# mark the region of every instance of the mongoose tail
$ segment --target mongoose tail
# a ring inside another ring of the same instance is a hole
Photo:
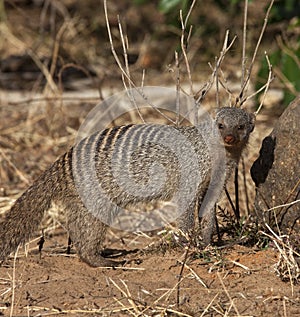
[[[60,157],[22,194],[16,201],[9,212],[5,215],[5,219],[0,224],[0,262],[4,261],[11,253],[15,251],[20,244],[23,244],[29,240],[37,230],[46,212],[51,206],[52,202],[57,203],[65,210],[67,223],[66,224],[69,235],[82,261],[93,267],[106,266],[113,267],[123,264],[106,258],[101,255],[107,226],[89,212],[86,209],[77,193],[72,174],[72,158],[73,148]]]
[[[41,175],[16,201],[10,210],[5,216],[5,219],[0,224],[0,261],[3,261],[9,254],[17,249],[18,245],[27,242],[33,234],[38,228],[39,225],[43,218],[45,212],[50,208],[52,200],[56,192],[55,178],[51,177],[51,175],[55,175],[57,166],[60,163],[56,162],[51,166],[51,168]]]

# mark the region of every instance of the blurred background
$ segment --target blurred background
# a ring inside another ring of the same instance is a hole
[[[109,86],[119,85],[121,76],[111,52],[104,15],[103,0],[0,0],[0,51],[1,61],[0,90],[27,90],[42,91],[47,84],[52,90],[62,91],[89,88],[99,89],[102,85]],[[124,1],[107,1],[108,15],[116,51],[119,55],[123,54],[118,22],[119,17],[124,33],[128,39],[128,58],[133,76],[139,82],[143,68],[146,69],[146,83],[160,85],[170,83],[170,70],[174,65],[174,52],[180,50],[181,23],[179,17],[180,9],[185,17],[191,5],[192,0],[122,0]],[[222,68],[229,79],[240,79],[244,0],[197,0],[189,20],[189,26],[193,26],[188,47],[188,56],[194,80],[206,80],[211,72],[208,62],[212,63],[221,50],[226,30],[230,30],[230,38],[237,34],[237,39],[232,47]],[[282,90],[282,102],[287,105],[300,89],[300,3],[296,0],[281,0],[274,3],[269,19],[269,23],[260,48],[251,80],[257,88],[267,79],[268,69],[264,54],[266,50],[271,62],[277,79],[271,85]],[[259,36],[270,1],[249,0],[248,15],[247,55],[250,60]]]

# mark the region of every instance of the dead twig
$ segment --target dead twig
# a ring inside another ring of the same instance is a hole
[[[26,185],[30,185],[30,182],[26,177],[15,165],[7,156],[1,148],[0,150],[0,154],[6,161],[14,170],[19,177]]]
[[[222,277],[221,277],[219,272],[217,272],[217,275],[222,286],[222,287],[226,294],[230,302],[230,305],[228,311],[229,313],[231,309],[231,307],[233,307],[237,315],[237,316],[241,316],[238,310],[236,305],[235,305],[234,301],[231,297],[223,281]]]
[[[242,55],[242,70],[241,83],[241,87],[243,87],[245,79],[246,65],[246,51],[247,33],[247,25],[248,7],[248,0],[245,0],[244,3],[244,10],[243,29],[243,36]]]
[[[177,291],[176,298],[176,302],[178,308],[180,305],[180,285],[183,277],[183,273],[186,262],[188,258],[189,251],[191,246],[191,241],[189,241],[189,243],[187,247],[186,248],[183,261],[181,267],[180,272],[178,276]]]
[[[214,67],[209,63],[210,66],[212,70],[212,74],[210,78],[199,91],[195,94],[196,102],[198,104],[200,104],[203,100],[211,88],[217,76],[216,75],[219,70],[224,59],[227,53],[230,49],[234,43],[236,39],[236,35],[234,37],[230,43],[228,43],[229,35],[229,30],[227,30],[225,36],[222,49],[219,56],[216,61]]]
[[[142,122],[146,123],[145,122],[140,111],[139,107],[136,102],[133,94],[131,89],[135,89],[136,92],[144,99],[146,103],[150,106],[163,117],[169,121],[172,124],[176,125],[176,121],[171,118],[165,114],[153,104],[149,98],[145,95],[143,91],[143,87],[137,87],[132,79],[130,74],[127,53],[128,44],[123,33],[123,32],[119,17],[118,20],[119,30],[121,38],[123,50],[123,53],[125,57],[125,69],[114,47],[114,43],[113,41],[111,29],[108,16],[107,5],[107,0],[104,0],[104,8],[105,18],[107,29],[110,45],[111,51],[119,69],[120,69],[124,86],[127,92],[130,102],[132,102],[140,117]],[[127,80],[128,84],[124,81]],[[143,75],[144,77],[144,72]]]
[[[241,89],[235,103],[235,106],[240,107],[244,104],[247,99],[247,98],[244,97],[245,93],[245,90],[249,84],[252,73],[252,71],[257,55],[261,42],[267,26],[271,9],[273,5],[274,1],[275,0],[271,0],[271,2],[268,8],[265,16],[263,25],[255,48],[253,54],[248,70],[246,72],[244,65],[244,73],[245,79],[242,78],[242,84]],[[245,23],[246,23],[244,20],[244,31],[246,31],[246,28]],[[244,17],[246,20],[247,16],[245,13]],[[246,34],[243,36],[246,37]],[[245,48],[243,48],[244,52]],[[247,74],[246,76],[245,71]]]
[[[193,95],[193,82],[190,68],[189,61],[187,54],[187,48],[191,35],[192,29],[192,25],[189,29],[187,39],[185,37],[186,30],[188,21],[194,6],[197,0],[193,0],[192,4],[191,4],[188,12],[184,20],[183,21],[182,10],[180,10],[180,14],[181,28],[182,32],[181,33],[181,46],[182,54],[183,54],[186,67],[189,81],[190,89],[190,94]]]
[[[269,72],[267,81],[265,85],[263,96],[261,99],[260,105],[259,106],[257,110],[254,114],[256,116],[258,114],[262,107],[264,103],[265,98],[269,88],[269,86],[273,79],[272,66],[269,60],[268,56],[265,51],[265,53],[266,59],[268,64]],[[247,98],[246,99],[247,101]]]

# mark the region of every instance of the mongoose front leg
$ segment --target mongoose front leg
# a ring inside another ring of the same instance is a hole
[[[198,230],[195,229],[195,214],[196,210],[200,207],[202,201],[201,198],[197,198],[191,205],[187,211],[179,218],[178,223],[179,228],[182,232],[190,237],[192,237]],[[211,244],[215,221],[215,208],[207,212],[204,216],[200,218],[200,225],[203,244],[206,246]]]
[[[205,246],[211,244],[212,240],[213,233],[214,229],[215,219],[215,208],[213,208],[207,212],[201,219],[201,225],[202,239]]]

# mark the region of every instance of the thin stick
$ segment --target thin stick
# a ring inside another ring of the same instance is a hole
[[[298,203],[300,203],[300,199],[299,199],[297,200],[296,200],[292,202],[280,205],[278,205],[274,207],[268,209],[264,212],[274,211],[273,210],[285,207],[288,207]]]
[[[243,103],[244,103],[248,100],[252,98],[261,92],[267,88],[265,87],[269,87],[270,83],[273,81],[274,77],[272,75],[271,79],[260,88],[256,91],[250,95],[244,98],[242,102]]]
[[[195,278],[204,288],[208,288],[208,287],[204,281],[202,281],[202,280],[196,272],[189,266],[185,263],[184,264],[184,265],[192,274]]]
[[[16,282],[16,260],[18,256],[19,246],[18,246],[14,256],[13,265],[12,283],[12,291],[11,302],[10,317],[14,316],[13,315],[14,307],[15,294]]]
[[[112,283],[123,295],[128,301],[129,302],[136,313],[140,314],[140,310],[137,307],[135,303],[131,297],[129,292],[129,294],[124,291],[112,278],[109,278],[109,279]],[[123,284],[123,286],[125,282],[121,280],[121,281]],[[128,291],[128,287],[126,287],[127,292]],[[129,309],[128,311],[130,312]]]
[[[126,41],[125,39],[122,26],[121,23],[119,15],[118,17],[118,22],[119,30],[121,38],[125,63],[125,71],[128,76],[127,79],[131,77],[128,59],[127,48],[128,50],[128,41],[126,36]],[[145,123],[145,121],[141,113],[139,106],[138,106],[134,97],[131,91],[133,84],[134,83],[130,80],[128,80],[129,91],[124,79],[125,79],[123,75],[122,74],[123,83],[126,90],[129,98],[130,100],[134,105],[142,122]]]
[[[275,66],[274,68],[274,72],[275,74],[280,80],[283,84],[285,88],[286,89],[290,91],[290,92],[296,96],[298,95],[298,91],[297,90],[293,84],[283,73],[280,67]]]
[[[188,76],[189,80],[190,88],[190,93],[193,94],[193,84],[190,67],[187,55],[185,41],[185,31],[187,22],[187,18],[184,23],[183,21],[182,10],[180,10],[180,18],[182,30],[181,39],[181,47],[184,58]]]
[[[246,64],[246,49],[247,31],[247,24],[248,6],[248,0],[245,0],[244,7],[244,12],[243,31],[243,36],[242,55],[242,72],[241,83],[241,87],[243,87],[244,82],[245,78]]]
[[[60,42],[64,33],[68,26],[68,23],[64,22],[63,24],[57,33],[54,44],[52,56],[50,70],[50,75],[53,77],[57,63],[59,48]]]
[[[247,271],[250,271],[249,267],[246,266],[240,263],[233,260],[230,260],[230,262],[231,262],[235,265],[242,268]]]
[[[206,316],[205,315],[208,311],[209,309],[212,305],[215,300],[219,295],[219,293],[217,293],[213,298],[209,304],[207,305],[209,306],[206,306],[203,312],[200,317]]]
[[[180,14],[181,28],[182,29],[181,36],[181,47],[184,58],[190,85],[190,94],[194,96],[193,89],[193,82],[190,67],[189,61],[187,55],[187,47],[191,36],[192,30],[192,26],[190,27],[186,41],[185,40],[185,33],[189,19],[193,9],[196,2],[196,0],[193,0],[192,4],[190,5],[189,10],[186,16],[184,22],[183,19],[182,10],[180,10]]]
[[[241,161],[242,163],[243,182],[245,198],[245,201],[247,213],[247,215],[248,217],[250,213],[249,198],[247,182],[246,173],[246,169],[244,157],[243,156]]]
[[[235,170],[235,178],[234,182],[235,188],[235,207],[237,220],[239,223],[240,219],[240,215],[239,200],[239,189],[238,172],[238,167],[236,167]]]
[[[165,301],[168,301],[171,295],[175,290],[178,286],[179,283],[183,283],[181,282],[185,279],[181,279],[180,282],[178,280],[176,283],[173,287],[172,289],[169,289],[164,293],[157,299],[154,302],[154,304],[156,304],[165,297],[166,297]]]
[[[266,222],[264,224],[272,234],[273,236],[265,232],[261,231],[260,232],[264,235],[274,240],[274,236],[276,240],[280,241],[280,242],[284,247],[289,249],[298,257],[300,257],[300,253],[293,249],[285,243],[284,242],[281,236],[278,236]]]
[[[120,19],[120,17],[118,14],[118,22],[119,30],[121,38],[121,41],[123,50],[125,65],[126,74],[127,73],[129,78],[131,78],[129,64],[128,59],[128,55],[127,51],[128,47],[128,40],[126,35],[126,42],[125,39],[122,26]],[[130,88],[132,88],[132,85],[130,80],[128,83]]]
[[[136,313],[140,313],[140,312],[135,303],[133,299],[131,298],[133,298],[127,284],[121,279],[122,284],[125,286],[126,290],[127,297],[129,302],[132,306],[133,308]]]
[[[187,247],[184,255],[184,259],[182,263],[180,272],[178,278],[177,290],[176,303],[178,308],[179,308],[180,302],[180,285],[182,278],[183,271],[187,260],[191,244],[191,242],[190,240],[188,247]]]
[[[231,206],[236,217],[237,218],[238,218],[237,216],[236,209],[234,205],[230,195],[227,188],[225,186],[225,193],[228,200]]]
[[[5,37],[11,44],[20,49],[25,49],[27,53],[41,71],[45,77],[49,86],[54,93],[58,91],[58,89],[48,69],[41,61],[35,52],[24,43],[15,36],[12,33],[9,29],[6,24],[0,24],[0,33],[3,33]]]
[[[30,185],[30,182],[29,181],[24,175],[14,164],[6,155],[2,149],[0,149],[0,154],[14,170],[21,180],[25,182],[26,185]]]
[[[230,301],[232,306],[235,310],[238,316],[240,316],[240,314],[235,304],[233,299],[231,297],[221,277],[219,272],[217,272],[217,275],[222,286],[227,296]]]
[[[282,38],[281,36],[277,36],[276,39],[276,41],[279,47],[285,54],[290,56],[294,61],[297,65],[297,66],[300,70],[300,60],[298,56],[292,51],[294,50],[289,49],[288,44],[288,43],[286,44],[284,43]],[[291,45],[290,47],[292,47]]]
[[[258,114],[262,107],[263,106],[266,95],[269,88],[269,86],[272,80],[272,66],[269,60],[268,56],[265,51],[266,56],[267,64],[268,62],[269,72],[268,79],[266,84],[263,96],[261,100],[261,102],[257,110],[254,114],[256,116]]]
[[[132,87],[136,89],[136,90],[145,101],[163,117],[173,124],[176,124],[176,122],[166,115],[155,106],[144,94],[142,89],[138,89],[131,78],[130,79],[130,74],[125,70],[115,50],[110,26],[108,17],[107,6],[107,0],[104,0],[104,8],[105,18],[107,29],[110,45],[113,56],[120,70],[122,75],[122,79],[126,78]],[[122,32],[122,27],[121,29],[119,24],[119,30]],[[133,97],[132,99],[131,97],[131,101],[135,102]],[[121,38],[123,35],[121,32]],[[124,79],[122,83],[125,83]],[[125,85],[126,89],[127,85]],[[144,121],[142,118],[141,119]]]
[[[67,101],[89,102],[93,102],[92,103],[99,101],[99,98],[97,97],[75,97],[77,96],[72,97],[54,96],[45,96],[41,97],[35,97],[26,99],[19,101],[9,101],[8,100],[7,105],[12,106],[17,106],[35,103],[45,102],[52,101],[60,100]]]
[[[242,103],[241,101],[241,97],[243,96],[244,92],[244,91],[250,80],[250,79],[252,72],[253,67],[255,62],[259,47],[260,47],[261,41],[265,32],[266,27],[268,22],[269,17],[272,6],[273,6],[274,0],[271,0],[271,2],[269,6],[265,16],[263,25],[260,33],[259,38],[256,44],[256,45],[252,58],[247,74],[247,76],[241,88],[237,101],[239,104],[240,107],[242,105],[245,100],[244,99]]]
[[[176,126],[178,126],[180,121],[180,70],[179,65],[178,54],[179,53],[175,52],[175,56],[176,74]]]
[[[121,71],[122,75],[124,75],[127,80],[134,86],[135,86],[129,75],[124,69],[120,60],[115,50],[112,37],[111,30],[109,22],[108,14],[107,9],[107,0],[104,0],[104,8],[105,18],[107,29],[110,45],[111,51],[116,62],[118,66]]]
[[[219,57],[216,62],[214,67],[212,73],[210,80],[196,93],[196,97],[198,95],[200,96],[196,99],[196,103],[199,104],[204,98],[213,85],[216,75],[216,74],[222,63],[227,53],[230,49],[234,43],[236,39],[236,36],[234,36],[233,40],[230,42],[228,46],[226,45],[228,44],[229,30],[226,31],[226,32],[222,50]]]

